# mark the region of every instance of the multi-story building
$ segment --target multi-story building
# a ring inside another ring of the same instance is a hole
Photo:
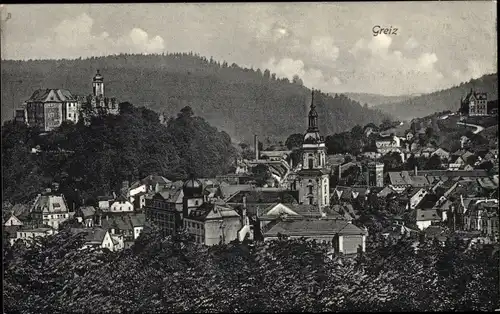
[[[38,195],[31,210],[31,217],[36,225],[47,225],[55,229],[58,229],[60,224],[73,216],[74,212],[70,212],[66,201],[63,194],[48,189],[43,193]]]
[[[498,200],[494,199],[488,200],[478,200],[471,206],[465,212],[463,216],[464,218],[464,226],[465,230],[478,231],[487,236],[493,239],[498,240],[499,234],[499,207]]]
[[[381,136],[380,134],[375,143],[377,150],[377,152],[383,155],[393,152],[397,152],[400,153],[402,148],[401,147],[401,141],[399,137],[395,135]]]
[[[291,184],[293,190],[299,190],[299,202],[304,204],[317,205],[320,207],[328,207],[330,203],[329,178],[329,172],[326,168],[326,147],[323,137],[319,135],[318,120],[318,114],[316,111],[314,101],[314,92],[313,90],[308,120],[308,128],[303,140],[302,151],[303,155],[302,162],[302,168],[297,173],[297,179]]]
[[[70,121],[77,123],[79,119],[80,105],[76,97],[71,94],[68,90],[62,89],[39,89],[34,92],[30,98],[25,103],[22,109],[18,109],[16,112],[16,121],[22,121],[31,127],[36,127],[43,131],[51,131],[60,126],[65,121]]]
[[[153,195],[150,199],[146,199],[146,204],[145,209],[146,219],[154,224],[161,229],[162,229],[165,235],[173,235],[183,226],[183,189],[177,189],[175,190],[159,192]]]
[[[367,176],[367,185],[370,186],[383,187],[384,185],[384,165],[383,163],[379,163],[373,162],[374,163],[369,163],[367,166],[368,175]]]
[[[487,93],[483,93],[477,92],[472,89],[467,95],[461,99],[461,103],[460,112],[465,115],[472,116],[481,116],[488,115],[487,97]]]
[[[184,226],[188,233],[193,236],[196,242],[208,245],[216,245],[220,243],[228,243],[238,238],[238,233],[242,227],[240,216],[235,210],[225,204],[209,203],[202,203],[204,204],[190,211],[188,215],[184,220]]]

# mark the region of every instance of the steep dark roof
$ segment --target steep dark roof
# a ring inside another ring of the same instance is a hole
[[[46,102],[48,101],[47,97],[51,94],[55,96],[55,99],[49,101],[63,102],[70,101],[76,101],[76,99],[68,90],[62,89],[39,89],[34,92],[28,102]]]
[[[277,236],[279,233],[291,236],[302,236],[325,235],[334,235],[338,234],[343,235],[362,235],[366,234],[365,231],[354,225],[348,222],[337,220],[335,220],[305,219],[307,220],[284,220],[279,222],[264,233],[264,236]]]

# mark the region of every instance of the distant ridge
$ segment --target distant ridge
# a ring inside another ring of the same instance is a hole
[[[164,114],[167,118],[176,115],[182,107],[189,106],[199,115],[203,117],[211,124],[226,132],[237,141],[244,140],[252,144],[253,134],[274,139],[284,140],[291,134],[304,132],[307,124],[307,115],[311,90],[297,83],[292,83],[286,79],[280,79],[265,69],[254,69],[242,68],[235,64],[222,63],[191,53],[173,53],[161,55],[121,55],[71,60],[1,61],[2,91],[2,122],[12,118],[12,103],[18,106],[38,88],[54,87],[67,89],[76,95],[89,94],[91,90],[91,81],[96,69],[100,69],[105,81],[106,94],[117,98],[119,102],[128,101],[137,106],[144,106]],[[371,122],[378,124],[388,116],[377,110],[364,108],[357,102],[345,97],[334,97],[318,92],[315,100],[320,117],[319,122],[320,130],[325,136],[351,129],[355,125],[365,125]]]
[[[347,92],[349,93],[342,93],[351,99],[356,101],[363,105],[366,104],[370,107],[375,107],[380,105],[404,101],[413,97],[408,95],[394,96],[389,96],[377,94],[367,93],[353,93]],[[420,95],[415,95],[418,96]]]
[[[460,99],[468,93],[472,88],[479,91],[488,93],[488,100],[493,100],[498,99],[498,82],[497,73],[485,75],[477,79],[472,79],[471,81],[443,90],[423,95],[394,103],[389,103],[378,106],[377,108],[385,112],[390,113],[402,120],[410,120],[417,117],[422,117],[430,115],[436,112],[450,110],[454,112],[458,110],[460,105]]]

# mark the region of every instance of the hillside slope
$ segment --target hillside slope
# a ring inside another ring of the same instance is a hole
[[[236,140],[245,140],[251,142],[253,134],[284,140],[290,134],[305,131],[310,100],[310,89],[291,83],[286,79],[278,79],[268,71],[243,69],[235,65],[222,64],[191,54],[149,55],[120,55],[86,59],[68,60],[2,61],[2,121],[12,118],[12,103],[19,105],[30,96],[36,88],[67,88],[74,94],[89,94],[91,90],[91,80],[95,73],[96,69],[100,69],[106,84],[106,96],[117,97],[119,101],[128,101],[138,106],[144,106],[164,113],[167,117],[175,114],[182,108],[189,105],[199,115],[205,118],[211,124],[225,131]],[[378,111],[363,108],[360,104],[345,97],[333,97],[319,93],[316,97],[318,110],[320,128],[324,135],[340,132],[351,128],[357,124],[364,125],[370,122],[378,124],[387,116]]]
[[[400,102],[381,105],[376,108],[389,113],[403,120],[410,120],[416,117],[423,117],[436,112],[448,110],[455,112],[460,108],[460,99],[468,93],[472,88],[479,91],[488,93],[488,100],[498,99],[498,88],[497,73],[485,75],[481,77],[448,89],[416,97]]]
[[[387,104],[405,101],[413,97],[409,95],[393,96],[389,96],[376,94],[364,93],[342,93],[351,99],[356,101],[363,105],[366,104],[369,108],[378,106],[383,104]]]

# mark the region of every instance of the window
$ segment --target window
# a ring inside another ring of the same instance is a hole
[[[68,117],[71,118],[72,117],[70,112],[69,114],[68,112]]]
[[[308,200],[309,198],[309,205],[313,205],[313,197],[309,197]]]
[[[313,186],[312,185],[308,187],[309,191],[308,193],[311,194],[313,193]]]
[[[310,158],[308,160],[308,168],[311,169],[313,168],[313,160],[314,159]]]

